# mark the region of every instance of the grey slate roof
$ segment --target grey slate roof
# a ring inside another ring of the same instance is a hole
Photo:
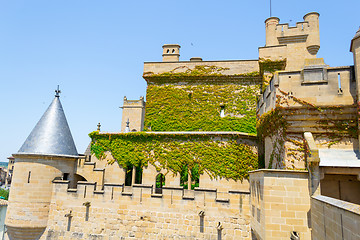
[[[58,95],[56,96],[48,108],[32,131],[18,152],[18,154],[35,154],[52,155],[56,155],[79,156],[69,127]]]

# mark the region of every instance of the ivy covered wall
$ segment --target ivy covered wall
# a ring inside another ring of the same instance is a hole
[[[256,133],[256,98],[259,91],[261,79],[258,72],[227,76],[220,73],[225,69],[212,66],[198,66],[194,69],[179,73],[164,73],[156,75],[149,73],[144,74],[144,78],[147,79],[148,84],[146,97],[145,130],[148,131],[236,131],[248,133]],[[221,117],[219,113],[223,107],[225,116]]]
[[[235,135],[229,135],[225,136],[217,135],[209,135],[203,134],[199,135],[185,134],[160,134],[139,132],[139,133],[116,134],[100,133],[96,131],[89,134],[92,140],[91,149],[92,153],[99,159],[103,159],[106,152],[110,152],[114,159],[108,163],[112,164],[116,160],[125,170],[129,165],[134,165],[141,168],[150,164],[154,165],[158,170],[167,169],[174,173],[180,173],[185,168],[191,169],[197,165],[200,173],[206,172],[213,177],[222,177],[235,180],[241,180],[248,177],[248,171],[257,169],[258,165],[256,145],[255,137],[247,137]]]

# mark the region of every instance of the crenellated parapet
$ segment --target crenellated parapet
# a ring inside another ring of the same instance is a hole
[[[171,187],[164,186],[161,194],[153,192],[153,185],[143,184],[136,184],[129,188],[125,188],[123,184],[104,184],[104,190],[95,189],[96,183],[78,182],[77,189],[68,189],[69,181],[55,180],[53,184],[53,193],[49,216],[48,226],[43,236],[55,239],[60,236],[69,239],[80,235],[84,237],[91,236],[103,237],[108,236],[115,236],[119,239],[131,236],[140,239],[171,237],[186,238],[216,238],[220,235],[224,238],[251,239],[249,220],[249,190],[244,191],[235,189],[226,193],[217,191],[217,189],[199,188],[192,190],[187,190],[180,187]]]
[[[279,23],[280,19],[276,17],[270,17],[265,21],[266,37],[266,42],[265,46],[259,48],[259,58],[275,60],[287,59],[287,63],[286,70],[297,70],[303,67],[305,59],[316,58],[317,53],[320,48],[319,19],[319,14],[315,12],[307,13],[303,18],[305,20],[301,22],[297,22],[295,26],[291,26],[287,23]]]

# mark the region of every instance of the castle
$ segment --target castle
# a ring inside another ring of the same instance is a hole
[[[143,77],[147,82],[146,103],[143,97],[138,100],[124,99],[121,132],[115,133],[103,132],[99,123],[97,130],[89,134],[92,140],[84,154],[78,154],[60,101],[60,91],[56,90],[55,98],[17,153],[13,154],[15,160],[6,223],[9,239],[261,239],[360,239],[360,163],[359,156],[360,29],[351,41],[350,51],[354,54],[354,66],[330,67],[316,55],[320,47],[319,28],[319,13],[312,12],[305,15],[303,22],[298,22],[294,27],[281,23],[277,17],[271,17],[265,21],[266,45],[259,48],[259,60],[204,61],[198,57],[179,62],[180,46],[175,44],[163,45],[163,62],[145,62]]]

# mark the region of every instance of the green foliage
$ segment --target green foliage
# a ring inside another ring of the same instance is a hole
[[[121,134],[106,134],[95,131],[88,135],[92,138],[91,151],[100,159],[104,158],[106,150],[110,152],[115,160],[124,168],[130,165],[142,167],[146,166],[150,163],[158,169],[156,170],[165,169],[170,170],[174,173],[181,173],[185,167],[189,169],[194,169],[191,174],[196,175],[206,172],[212,177],[222,177],[237,180],[241,180],[248,177],[248,171],[256,169],[258,165],[257,154],[252,151],[251,147],[245,144],[237,144],[235,136],[222,141],[217,141],[207,135],[168,134],[166,135],[151,133],[142,133],[144,132]]]
[[[286,66],[286,59],[278,60],[273,60],[260,58],[259,61],[260,73],[263,74],[264,72],[268,72],[273,73],[280,70],[284,70]]]
[[[199,187],[199,180],[200,176],[199,171],[199,167],[197,163],[191,170],[190,172],[191,178],[191,189],[194,189],[195,187]],[[186,189],[188,188],[188,171],[189,171],[187,166],[184,166],[180,174],[180,186],[183,186],[185,190]]]
[[[266,75],[267,77],[270,73],[270,77],[274,76],[273,75],[276,71],[285,70],[286,64],[286,58],[281,60],[277,60],[273,61],[274,60],[260,58],[259,61],[260,75],[263,77],[262,82],[262,92],[265,90],[269,83],[269,81],[271,78],[266,78]]]
[[[148,85],[145,122],[145,130],[158,131],[237,131],[249,133],[256,133],[256,96],[259,90],[259,85],[246,85],[222,84],[220,85],[187,85],[183,86],[171,85]],[[221,118],[220,113],[221,106],[225,108],[225,117]]]
[[[2,198],[6,200],[8,200],[9,194],[9,190],[7,190],[0,188],[0,198]]]
[[[257,124],[257,128],[258,136],[262,139],[266,138],[264,137],[270,136],[281,130],[284,134],[288,126],[288,123],[283,113],[282,112],[282,108],[278,106],[276,108],[270,111],[265,113],[258,119]]]

